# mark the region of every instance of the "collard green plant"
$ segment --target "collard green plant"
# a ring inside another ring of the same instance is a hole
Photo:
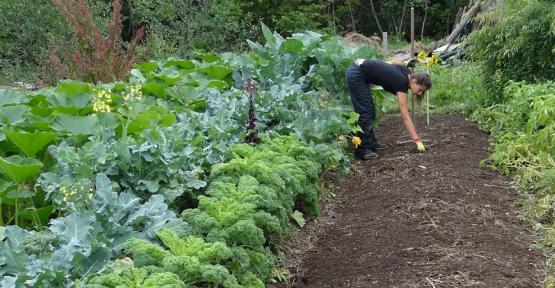
[[[40,286],[52,286],[68,287],[73,281],[102,270],[110,263],[114,256],[119,254],[124,243],[132,237],[143,239],[151,239],[159,229],[166,225],[184,232],[188,227],[170,211],[160,195],[153,196],[142,204],[140,199],[129,192],[119,193],[114,192],[113,184],[105,174],[98,174],[95,180],[95,191],[88,200],[92,208],[84,212],[75,212],[63,217],[53,219],[45,232],[26,231],[16,226],[8,226],[2,231],[3,236],[0,245],[0,275],[3,282],[11,285],[5,287]]]

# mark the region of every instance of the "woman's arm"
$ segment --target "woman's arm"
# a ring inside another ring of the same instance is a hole
[[[419,138],[417,134],[413,123],[409,115],[407,103],[407,99],[408,99],[407,93],[401,92],[397,92],[397,97],[399,108],[405,127],[409,134],[411,138],[415,141],[419,140]]]
[[[388,61],[384,61],[389,64],[400,65],[405,65],[402,61],[392,60]]]

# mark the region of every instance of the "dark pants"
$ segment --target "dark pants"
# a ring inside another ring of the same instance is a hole
[[[360,115],[358,122],[363,131],[358,133],[357,136],[360,137],[362,143],[357,149],[358,152],[362,152],[370,150],[375,150],[378,144],[378,142],[374,133],[374,123],[376,115],[376,111],[374,101],[369,86],[369,84],[360,66],[353,64],[347,69],[346,75],[347,83],[349,89],[354,111]]]

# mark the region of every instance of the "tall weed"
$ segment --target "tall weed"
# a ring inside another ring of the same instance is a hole
[[[48,56],[50,65],[53,69],[48,82],[66,78],[77,79],[95,83],[100,82],[109,82],[125,79],[135,61],[135,52],[138,42],[144,37],[144,28],[140,28],[129,45],[125,45],[121,37],[122,25],[121,4],[119,0],[112,1],[112,18],[107,24],[107,33],[103,33],[92,15],[87,0],[51,0],[64,16],[71,28],[78,44],[75,50],[66,46],[60,46],[50,50]]]

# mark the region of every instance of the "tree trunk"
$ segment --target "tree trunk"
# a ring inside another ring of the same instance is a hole
[[[426,1],[425,4],[425,12],[423,22],[422,21],[421,34],[420,40],[421,42],[424,37],[424,30],[427,16],[428,8],[428,1]]]
[[[381,34],[383,34],[383,29],[382,29],[378,18],[375,10],[374,5],[372,0],[370,0],[371,7],[374,17],[379,29]]]
[[[400,24],[397,30],[397,34],[400,39],[401,37],[401,31],[404,31],[404,19],[406,12],[406,8],[408,0],[405,0],[404,3],[403,7],[403,11]]]
[[[346,0],[348,1],[350,14],[353,28],[353,32],[356,32],[356,30],[353,14],[351,2],[350,0]]]

